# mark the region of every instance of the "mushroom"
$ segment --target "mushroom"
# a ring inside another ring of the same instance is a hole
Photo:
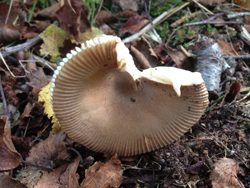
[[[52,81],[51,98],[54,112],[63,131],[73,140],[80,143],[90,149],[94,151],[112,155],[116,153],[121,156],[131,156],[149,152],[167,145],[173,142],[181,136],[198,121],[208,105],[208,93],[205,85],[200,73],[195,73],[171,67],[157,67],[147,69],[141,72],[136,67],[128,50],[118,37],[110,36],[101,36],[101,37],[90,40],[83,44],[81,49],[77,47],[76,50],[72,50],[63,61],[54,73]]]

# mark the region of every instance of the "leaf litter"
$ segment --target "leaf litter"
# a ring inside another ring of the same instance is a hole
[[[33,3],[14,2],[11,8],[7,2],[0,5],[0,27],[0,36],[1,53],[6,53],[5,47],[12,49],[19,54],[11,53],[5,59],[7,65],[15,76],[25,75],[26,70],[30,73],[24,78],[12,77],[4,64],[0,63],[1,82],[7,103],[14,105],[21,115],[16,126],[8,127],[6,121],[6,116],[2,115],[0,120],[1,130],[1,171],[15,170],[10,175],[0,174],[0,187],[108,187],[228,187],[248,187],[250,182],[249,169],[250,150],[249,146],[250,122],[249,93],[250,89],[249,74],[249,40],[244,33],[244,29],[249,32],[249,27],[243,22],[243,18],[249,21],[249,16],[245,15],[244,10],[235,5],[239,12],[235,12],[226,3],[215,1],[198,1],[154,25],[152,32],[144,33],[141,38],[126,44],[129,48],[138,68],[144,70],[146,60],[152,67],[159,66],[172,66],[184,69],[192,70],[197,63],[197,52],[211,46],[207,42],[210,38],[218,44],[221,54],[230,67],[220,70],[217,76],[210,72],[210,80],[218,82],[214,95],[210,92],[210,105],[199,121],[184,135],[174,143],[156,151],[127,159],[115,155],[109,161],[107,156],[94,152],[71,140],[62,132],[51,108],[50,97],[51,78],[53,71],[34,61],[33,54],[54,63],[55,67],[70,50],[91,39],[104,33],[112,33],[125,39],[132,34],[138,34],[145,26],[165,11],[170,11],[175,7],[180,5],[175,2],[163,3],[159,0],[150,3],[133,1],[136,5],[131,8],[123,1],[113,1],[110,6],[105,0],[101,4],[97,1],[83,3],[77,0],[67,0],[59,3],[45,5],[42,0],[37,4],[34,13],[31,11]],[[30,23],[22,14],[17,12],[19,7],[26,15],[33,14]],[[247,7],[250,3],[236,0],[236,4]],[[18,60],[25,60],[25,70],[20,66]],[[35,39],[35,45],[30,45],[26,38]],[[214,54],[203,54],[204,61]],[[207,37],[203,43],[199,43],[199,37]],[[238,19],[228,17],[232,14],[238,14]],[[230,55],[235,61],[228,60]],[[204,12],[195,11],[202,8]],[[6,17],[10,7],[10,15]],[[16,113],[10,112],[11,117]],[[193,51],[195,45],[199,47]],[[163,42],[158,41],[159,36]],[[215,9],[219,14],[214,14]],[[190,13],[195,13],[193,18]]]

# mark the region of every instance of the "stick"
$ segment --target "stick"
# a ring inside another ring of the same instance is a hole
[[[154,24],[152,25],[151,23],[144,27],[140,32],[136,33],[133,35],[123,40],[124,43],[130,42],[131,41],[136,40],[143,34],[147,32],[153,28],[155,27],[166,19],[171,16],[175,13],[183,8],[189,4],[189,2],[186,3],[169,11],[166,11],[164,12],[159,16],[152,22]]]
[[[3,57],[5,57],[21,50],[25,50],[23,51],[27,50],[33,46],[34,46],[42,42],[42,39],[38,36],[34,38],[33,38],[22,44],[10,47],[6,47],[5,49],[1,51]]]

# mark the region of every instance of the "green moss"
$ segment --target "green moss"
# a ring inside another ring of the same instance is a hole
[[[207,26],[207,31],[209,32],[213,32],[218,30],[214,27],[212,27],[209,23]]]
[[[151,4],[150,14],[153,16],[157,16],[161,14],[165,11],[167,11],[171,8],[170,7],[169,3],[165,2],[161,3],[163,2],[160,0],[156,0],[155,2]]]
[[[169,23],[166,21],[156,27],[157,30],[159,34],[162,38],[163,39],[166,41],[167,39],[167,35],[168,35],[170,31],[169,27]]]

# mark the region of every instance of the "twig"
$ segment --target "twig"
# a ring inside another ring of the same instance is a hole
[[[246,15],[249,16],[250,14],[250,12],[238,12],[240,13],[231,14],[227,15],[227,17],[228,19],[237,17],[246,16]]]
[[[103,0],[101,0],[100,3],[99,7],[97,11],[94,19],[94,24],[96,19],[97,17],[98,12],[99,13],[101,9],[103,4]]]
[[[57,65],[46,60],[40,57],[33,54],[33,58],[36,60],[37,64],[38,64],[43,67],[48,68],[54,71],[55,70],[57,69]]]
[[[136,40],[143,34],[147,32],[153,28],[155,27],[166,19],[171,16],[175,13],[183,8],[189,4],[189,2],[186,3],[180,6],[175,8],[176,9],[172,9],[168,11],[163,12],[160,16],[158,16],[153,22],[152,21],[153,25],[150,23],[146,26],[139,32],[123,40],[124,43],[129,42],[135,40]]]
[[[38,36],[34,38],[33,38],[22,44],[10,47],[6,47],[5,49],[1,51],[3,57],[5,57],[21,50],[27,51],[25,50],[27,50],[33,46],[37,45],[38,44],[42,43],[42,39]]]
[[[205,161],[203,160],[201,161],[199,161],[199,162],[195,164],[190,166],[189,168],[188,166],[187,172],[189,173],[197,169],[198,168],[199,168],[205,165]]]
[[[48,171],[52,171],[53,169],[48,167],[36,165],[25,161],[22,161],[22,163],[28,166],[30,166],[44,170]]]
[[[8,109],[7,104],[4,93],[1,81],[1,74],[0,77],[0,91],[2,98],[4,109],[6,117],[7,115],[8,120],[7,121],[10,131],[11,131],[11,130],[10,115]]]
[[[149,12],[151,11],[147,8],[147,3],[148,2],[144,1],[145,10],[147,17],[149,20],[151,24],[153,24],[152,21],[151,17]]]
[[[71,147],[69,148],[68,149],[76,153],[80,159],[80,163],[81,161],[83,164],[83,159],[80,153],[75,149]]]
[[[7,24],[11,10],[13,4],[13,0],[11,0],[9,7],[9,9],[6,17],[5,24],[6,26]]]
[[[228,59],[228,58],[237,59],[250,59],[250,55],[242,55],[230,56],[224,55],[223,58]]]
[[[203,11],[200,11],[202,10],[198,11],[188,15],[186,15],[176,21],[169,26],[172,27],[174,28],[183,23],[188,19],[194,18],[197,14],[201,13]]]
[[[212,15],[213,15],[215,14],[210,11],[205,7],[195,0],[192,1],[197,4],[199,7],[207,12]]]
[[[14,75],[5,61],[5,59],[3,57],[1,51],[0,53],[0,57],[5,65],[7,69],[11,75],[12,76],[16,78],[22,78],[27,77],[27,72],[29,75],[30,72],[26,70],[22,63],[19,61],[19,62],[23,68],[25,73],[25,75],[23,76],[18,76]]]
[[[210,21],[204,20],[206,21],[202,21],[193,23],[188,23],[184,25],[187,26],[194,26],[198,25],[211,24],[226,24],[224,25],[233,24],[240,25],[244,25],[244,23],[243,22],[233,21],[226,21],[220,22]]]

